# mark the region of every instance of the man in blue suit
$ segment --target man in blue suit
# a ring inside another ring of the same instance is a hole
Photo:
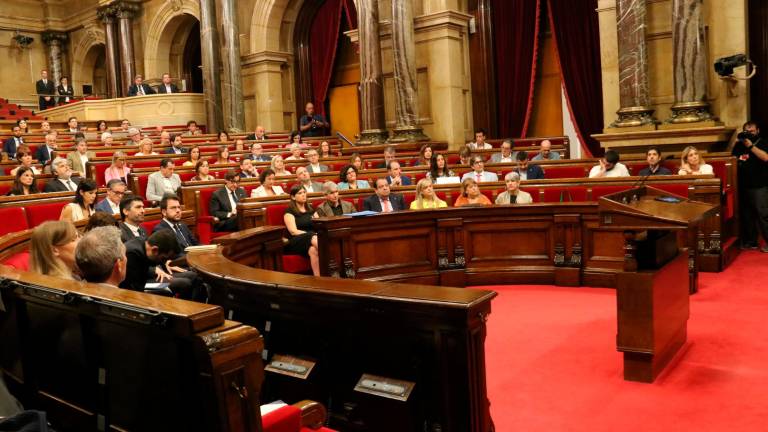
[[[107,184],[107,197],[95,205],[95,210],[111,214],[120,214],[120,203],[125,194],[126,189],[126,185],[121,179],[111,179]]]
[[[393,160],[388,163],[388,171],[389,175],[386,177],[387,183],[393,186],[402,186],[411,185],[412,183],[411,179],[408,176],[402,175],[402,171],[399,162]]]
[[[52,158],[52,153],[56,153],[57,149],[56,134],[50,133],[45,136],[46,143],[38,148],[36,152],[35,159],[42,165],[46,165]]]
[[[519,174],[521,180],[527,180],[544,179],[545,175],[543,169],[539,165],[529,164],[528,155],[524,150],[516,153],[517,167],[513,171]]]
[[[3,151],[7,154],[9,159],[15,158],[16,151],[20,145],[24,144],[21,130],[19,126],[13,126],[13,136],[9,138],[4,142],[3,147]]]

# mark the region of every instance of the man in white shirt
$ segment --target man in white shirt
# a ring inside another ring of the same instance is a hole
[[[161,160],[160,170],[149,175],[146,193],[146,197],[148,201],[160,201],[165,194],[175,194],[181,185],[181,181],[179,175],[174,173],[175,166],[172,159],[165,158]]]
[[[462,181],[468,178],[473,178],[477,183],[486,182],[498,181],[498,177],[497,174],[490,172],[484,172],[484,159],[480,156],[474,156],[472,159],[472,165],[473,171],[465,173],[462,177]]]
[[[604,157],[599,160],[599,164],[590,169],[589,178],[604,178],[625,177],[630,175],[625,165],[621,164],[619,161],[620,157],[618,152],[614,150],[607,150]]]
[[[107,197],[95,205],[94,210],[112,214],[120,214],[120,203],[126,191],[126,185],[121,179],[111,179],[107,184]]]
[[[319,173],[328,171],[328,166],[319,163],[319,155],[316,149],[310,149],[306,154],[307,158],[310,162],[307,168],[311,173]]]
[[[78,121],[76,117],[70,117],[68,120],[68,132],[73,133],[81,132],[78,125]]]
[[[322,191],[322,184],[316,182],[312,182],[310,174],[306,167],[298,167],[296,170],[297,183],[304,187],[305,191],[308,193],[316,193]]]
[[[501,147],[501,152],[493,154],[491,158],[491,162],[496,163],[510,163],[515,161],[514,154],[512,151],[513,145],[511,140],[507,139],[502,142]]]
[[[484,129],[480,128],[475,131],[475,141],[473,142],[467,143],[467,147],[468,147],[472,150],[487,149],[491,149],[492,147],[491,145],[485,142],[486,138],[486,133]]]
[[[164,73],[162,76],[162,81],[161,85],[159,85],[157,89],[157,93],[161,94],[165,93],[166,94],[178,93],[179,91],[176,85],[172,83],[171,77],[169,73]]]
[[[560,160],[560,153],[551,151],[552,143],[548,140],[543,140],[540,144],[540,151],[532,160],[536,161],[537,160]]]
[[[124,242],[136,237],[146,240],[147,236],[147,232],[141,225],[144,221],[144,216],[145,212],[143,200],[139,195],[128,195],[121,200],[120,205],[120,210],[122,221],[119,225],[121,232],[121,239]]]

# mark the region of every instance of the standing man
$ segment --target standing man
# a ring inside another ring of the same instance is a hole
[[[219,220],[214,227],[214,231],[237,231],[238,227],[237,208],[237,203],[247,197],[243,188],[239,187],[239,176],[233,171],[228,171],[225,176],[225,185],[221,188],[212,193],[209,208],[209,213]]]
[[[128,96],[141,96],[155,94],[154,90],[148,85],[143,83],[143,79],[142,75],[136,75],[134,82],[129,88],[128,92]]]
[[[41,111],[55,106],[56,104],[54,96],[55,92],[55,86],[53,82],[48,79],[48,74],[47,70],[41,70],[41,79],[36,82],[36,92],[39,96],[39,107]]]
[[[4,142],[3,147],[3,151],[7,154],[9,159],[15,158],[16,152],[19,146],[25,143],[22,134],[21,129],[18,125],[13,127],[12,132],[13,132],[13,136],[9,138]]]
[[[759,250],[768,254],[768,142],[762,139],[758,125],[752,121],[743,124],[743,130],[738,136],[738,140],[731,153],[738,158],[739,188],[742,192],[740,196],[740,206],[741,245],[742,249],[757,249],[759,245],[758,240],[758,229],[766,244]]]
[[[310,102],[308,102],[305,107],[305,115],[302,116],[300,122],[300,132],[303,137],[313,137],[326,135],[326,131],[329,126],[329,124],[321,114],[315,114],[314,105]]]
[[[172,82],[171,77],[169,73],[164,73],[162,76],[162,82],[157,88],[157,94],[166,94],[179,93],[177,86]]]

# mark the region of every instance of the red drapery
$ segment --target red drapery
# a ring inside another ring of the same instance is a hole
[[[525,137],[532,111],[538,49],[540,0],[492,0],[491,4],[495,51],[498,98],[498,126],[500,137]]]
[[[313,102],[316,113],[325,114],[324,104],[332,77],[337,47],[339,39],[342,13],[345,12],[347,23],[350,28],[357,28],[357,18],[353,0],[326,0],[318,10],[312,22],[309,40],[311,73],[313,96]]]
[[[598,142],[590,136],[603,130],[602,74],[601,67],[599,26],[597,11],[597,0],[574,1],[570,0],[548,0],[549,17],[554,37],[557,54],[559,61],[566,98],[575,128],[581,142],[586,157],[603,155],[603,151]]]

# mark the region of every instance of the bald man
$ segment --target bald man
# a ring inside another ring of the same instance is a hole
[[[314,106],[311,102],[308,102],[305,107],[305,115],[302,116],[300,120],[300,129],[302,137],[309,137],[322,136],[326,135],[326,131],[329,126],[328,122],[325,120],[324,116],[315,113]]]
[[[551,151],[552,144],[549,140],[545,140],[540,143],[540,152],[535,156],[534,156],[532,160],[560,160],[560,153]]]

